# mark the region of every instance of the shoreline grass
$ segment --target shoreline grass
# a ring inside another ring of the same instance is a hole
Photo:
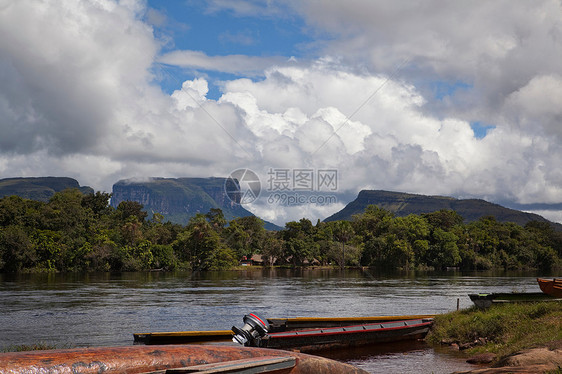
[[[433,345],[450,344],[454,343],[469,348],[464,351],[469,355],[488,352],[496,354],[499,360],[525,349],[541,347],[546,347],[550,349],[562,348],[562,302],[541,302],[539,303],[509,303],[493,306],[486,310],[481,310],[475,307],[436,316],[434,326],[426,338],[427,342]]]
[[[43,342],[38,342],[40,343],[29,344],[13,345],[2,348],[0,352],[4,353],[13,352],[35,351],[42,350],[46,350],[59,349],[62,347],[58,347],[52,344],[47,343]]]

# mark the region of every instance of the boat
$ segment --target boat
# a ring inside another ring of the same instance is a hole
[[[418,319],[389,322],[364,324],[336,327],[310,329],[271,333],[266,334],[263,338],[258,340],[256,347],[279,349],[297,349],[301,352],[309,353],[324,350],[347,348],[398,341],[422,339],[428,332],[434,320],[426,317],[425,319]]]
[[[542,292],[548,295],[558,298],[562,298],[562,278],[545,279],[541,278],[537,278],[537,281]]]
[[[378,316],[356,317],[308,317],[286,318],[271,318],[266,320],[269,326],[268,332],[272,333],[321,328],[339,327],[366,324],[398,321],[415,320],[427,318],[432,318],[436,315],[404,315],[400,316]],[[135,333],[133,335],[135,344],[189,344],[228,341],[231,341],[235,333],[231,330],[209,330],[207,331],[189,331],[167,332]]]
[[[332,373],[337,374],[367,374],[367,372],[354,366],[326,358],[299,353],[271,349],[251,348],[235,346],[193,345],[168,345],[166,346],[123,346],[22,352],[0,353],[0,373],[22,374],[57,373],[126,373],[130,374],[215,373],[256,373],[301,374]]]
[[[345,348],[352,348],[366,345],[424,338],[433,323],[433,318],[424,318],[387,322],[383,322],[322,328],[304,329],[280,332],[272,332],[267,320],[254,313],[250,313],[243,318],[244,324],[243,328],[232,327],[234,334],[233,341],[249,347],[271,348],[275,349],[296,350],[309,353],[318,351]]]
[[[468,295],[473,303],[478,307],[485,310],[494,304],[513,303],[532,302],[555,301],[562,301],[562,299],[540,292],[534,292],[532,293],[488,293],[470,294]]]

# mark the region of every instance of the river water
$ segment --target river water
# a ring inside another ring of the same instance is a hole
[[[457,309],[457,299],[461,308],[472,306],[467,293],[484,292],[539,292],[535,274],[507,274],[415,273],[383,275],[361,270],[312,269],[308,270],[260,269],[243,271],[194,273],[51,274],[19,275],[0,275],[0,349],[22,344],[48,343],[61,347],[132,345],[134,332],[230,329],[232,325],[241,326],[244,314],[255,312],[265,317],[319,317],[430,314],[444,313]],[[467,370],[473,367],[448,350],[434,350],[422,343],[385,346],[330,354],[332,358],[351,363],[370,372],[395,373],[413,372],[426,373],[449,373],[456,370]]]

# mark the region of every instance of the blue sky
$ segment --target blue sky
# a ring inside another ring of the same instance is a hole
[[[562,26],[562,6],[558,0],[499,0],[492,2],[454,1],[395,2],[384,0],[317,1],[313,0],[107,0],[43,0],[40,6],[29,1],[0,0],[0,177],[66,175],[101,191],[110,191],[116,181],[127,178],[228,176],[234,170],[251,169],[265,182],[269,171],[337,171],[336,204],[269,205],[266,194],[248,207],[253,213],[278,224],[297,218],[323,219],[344,207],[364,188],[481,199],[529,209],[553,220],[562,222],[562,125]]]
[[[316,40],[305,32],[307,27],[302,18],[286,7],[282,15],[257,15],[238,14],[230,9],[215,9],[207,3],[199,1],[173,1],[151,0],[147,3],[163,17],[161,24],[154,24],[155,35],[166,42],[162,49],[162,54],[176,50],[186,50],[201,51],[210,56],[241,55],[264,57],[300,58],[314,56],[308,48]],[[163,80],[159,82],[165,91],[170,93],[179,87],[184,80],[204,76],[208,77],[210,85],[209,98],[216,99],[220,97],[219,87],[214,82],[235,79],[240,75],[201,69],[196,71],[189,69],[179,69],[172,66],[165,66],[165,71],[169,76],[164,75]],[[251,79],[260,79],[252,75]]]

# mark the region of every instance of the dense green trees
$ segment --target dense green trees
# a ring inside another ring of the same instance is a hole
[[[0,272],[43,271],[121,271],[190,269],[196,271],[228,269],[255,255],[260,255],[265,265],[304,266],[308,265],[367,266],[385,269],[444,269],[450,267],[472,270],[499,268],[506,269],[533,269],[548,270],[562,265],[562,234],[546,223],[530,222],[524,227],[511,223],[501,223],[488,216],[466,225],[457,213],[445,210],[427,214],[398,217],[373,205],[350,221],[318,222],[314,225],[309,219],[288,222],[283,230],[276,232],[265,230],[261,220],[253,216],[237,218],[227,222],[221,209],[212,209],[206,214],[197,214],[184,226],[166,222],[161,214],[156,213],[150,218],[138,202],[122,202],[116,209],[109,207],[110,194],[98,192],[87,196],[71,189],[56,193],[47,204],[13,196],[0,199]]]

